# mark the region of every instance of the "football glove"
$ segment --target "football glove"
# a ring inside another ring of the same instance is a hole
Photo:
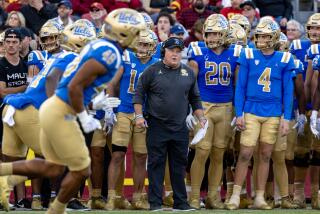
[[[297,117],[297,121],[295,125],[293,127],[294,130],[296,127],[297,131],[298,136],[299,135],[303,135],[304,133],[304,129],[306,122],[307,124],[307,119],[305,115],[303,114],[299,114]]]
[[[190,130],[194,130],[194,126],[198,123],[197,122],[195,118],[192,114],[192,110],[187,117],[186,120],[186,124],[188,129]]]
[[[98,110],[110,108],[115,108],[119,106],[121,102],[119,98],[115,97],[109,97],[109,94],[105,94],[104,90],[103,92],[102,90],[92,101],[92,107],[94,110]]]
[[[310,118],[310,128],[312,132],[315,136],[317,138],[319,138],[319,132],[317,128],[317,123],[318,117],[317,119],[318,115],[318,111],[313,110],[311,115]]]
[[[117,121],[116,115],[113,111],[112,108],[110,108],[106,110],[105,109],[104,125],[103,129],[106,133],[107,134],[111,133],[112,129],[114,125]]]
[[[97,129],[101,129],[102,128],[99,120],[98,120],[92,117],[94,116],[88,114],[86,110],[82,111],[82,112],[77,114],[77,118],[78,117],[84,132],[87,133],[89,133]]]

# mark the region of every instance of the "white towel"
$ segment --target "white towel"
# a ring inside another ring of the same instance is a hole
[[[7,109],[6,113],[3,118],[3,122],[8,124],[10,127],[14,126],[15,122],[13,117],[14,117],[15,112],[15,108],[13,106],[9,105]]]
[[[200,128],[198,132],[196,134],[191,142],[191,145],[195,145],[199,142],[205,137],[208,127],[208,121],[206,121],[204,128]]]

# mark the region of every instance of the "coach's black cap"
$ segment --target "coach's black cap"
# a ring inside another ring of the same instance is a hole
[[[21,40],[21,34],[19,29],[17,28],[10,28],[6,30],[5,33],[4,39],[9,38],[19,38],[17,39]]]
[[[164,48],[172,49],[176,47],[177,47],[181,49],[182,51],[184,48],[184,43],[181,39],[174,37],[170,37],[170,38],[165,41],[164,40],[163,47]]]

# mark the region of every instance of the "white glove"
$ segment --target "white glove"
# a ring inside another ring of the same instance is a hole
[[[298,135],[303,135],[304,133],[304,129],[306,122],[307,124],[307,119],[305,115],[303,114],[299,114],[297,117],[297,121],[295,125],[293,126],[294,130],[296,127]]]
[[[318,138],[319,136],[319,131],[317,129],[317,123],[318,111],[313,110],[311,115],[310,118],[310,128],[312,132],[315,136],[316,137]]]
[[[105,111],[104,124],[103,131],[104,129],[107,134],[109,134],[111,132],[114,125],[117,121],[116,115],[115,114],[112,109],[113,108],[110,108]]]
[[[84,132],[87,133],[89,133],[97,129],[101,129],[102,128],[99,120],[96,119],[92,116],[88,114],[86,110],[85,110],[80,113],[77,114],[77,118],[78,117]]]
[[[8,126],[13,127],[15,125],[14,116],[15,112],[15,108],[13,106],[9,105],[7,109],[6,113],[3,118],[3,120],[2,118],[3,122],[8,124]]]
[[[95,110],[99,110],[109,108],[115,108],[119,106],[121,102],[119,98],[115,97],[111,97],[103,91],[102,90],[92,101],[92,108]]]
[[[192,114],[192,112],[189,112],[191,113],[187,116],[186,121],[187,128],[190,130],[193,130],[194,129],[194,125],[198,124],[197,123],[196,119],[195,118]]]

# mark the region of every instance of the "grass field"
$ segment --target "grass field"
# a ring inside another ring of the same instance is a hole
[[[194,213],[204,214],[211,213],[216,213],[220,214],[227,213],[234,214],[241,213],[239,214],[252,213],[257,213],[262,214],[266,213],[273,214],[299,214],[297,213],[304,214],[314,214],[319,213],[319,210],[313,210],[309,209],[301,210],[287,210],[276,209],[268,211],[248,210],[238,210],[234,211],[218,210],[208,210],[194,211]],[[82,214],[86,213],[90,214],[111,213],[127,214],[144,213],[151,213],[153,212],[145,211],[135,211],[120,210],[116,211],[96,211],[80,212],[68,211],[68,213],[77,214]],[[36,211],[13,211],[9,213],[12,214],[41,214],[46,212]],[[160,213],[178,213],[176,212],[168,211],[164,211]],[[6,213],[2,211],[1,211],[0,213]]]

